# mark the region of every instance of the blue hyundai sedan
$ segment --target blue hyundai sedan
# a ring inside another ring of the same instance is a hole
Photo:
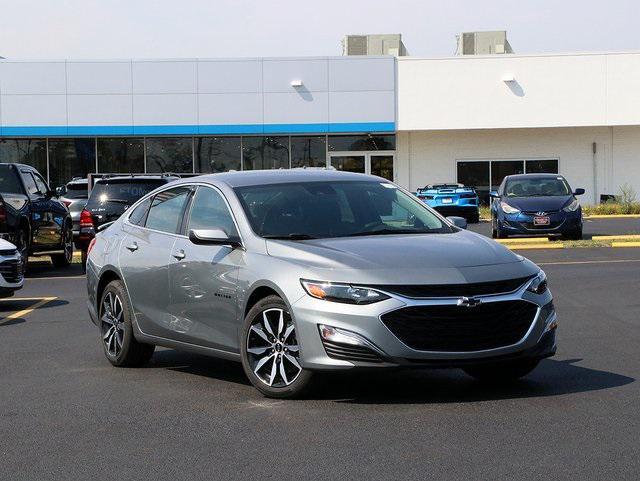
[[[492,228],[492,237],[497,238],[503,238],[512,235],[537,235],[560,236],[564,238],[577,240],[582,238],[583,223],[581,207],[576,197],[584,193],[584,189],[580,188],[573,191],[564,177],[557,174],[520,174],[505,177],[498,190],[491,192],[492,202],[491,208]]]

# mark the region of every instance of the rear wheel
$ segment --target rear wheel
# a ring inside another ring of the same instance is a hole
[[[310,386],[313,374],[300,366],[299,343],[294,323],[291,317],[286,304],[280,297],[273,295],[265,298],[252,307],[245,319],[241,349],[242,365],[247,376],[253,385],[266,396],[277,398],[292,398],[301,396]]]
[[[486,382],[497,383],[513,381],[525,376],[535,369],[539,363],[539,359],[527,359],[523,360],[514,361],[506,362],[508,361],[492,364],[472,366],[462,368],[467,374],[479,380]]]
[[[111,364],[118,367],[135,367],[143,365],[149,361],[153,354],[155,346],[138,342],[134,337],[132,323],[132,313],[123,283],[119,280],[114,280],[108,284],[104,291],[100,302],[99,321],[101,339],[105,355]]]
[[[22,228],[17,231],[14,241],[17,249],[21,256],[25,270],[27,266],[30,246],[29,239],[29,234],[27,228]]]
[[[73,234],[71,225],[67,224],[62,233],[62,237],[63,253],[51,255],[52,264],[56,267],[68,267],[72,263],[73,257]]]

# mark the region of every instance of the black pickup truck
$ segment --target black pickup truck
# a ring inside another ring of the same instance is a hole
[[[71,265],[73,254],[73,237],[71,216],[65,205],[54,197],[55,193],[49,187],[38,171],[31,166],[11,163],[0,163],[0,237],[16,245],[25,264],[29,256],[50,256],[55,267],[65,267]]]

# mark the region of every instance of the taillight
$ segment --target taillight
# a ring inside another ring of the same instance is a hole
[[[84,209],[81,211],[79,224],[81,228],[86,227],[94,227],[92,215],[87,209]]]
[[[87,256],[90,253],[96,242],[96,238],[94,237],[90,242],[87,249]]]

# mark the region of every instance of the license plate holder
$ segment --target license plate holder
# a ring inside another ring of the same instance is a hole
[[[550,217],[548,216],[535,216],[533,220],[533,225],[536,226],[546,226],[550,225]]]
[[[451,204],[453,202],[452,198],[442,198],[441,200],[442,204]]]

